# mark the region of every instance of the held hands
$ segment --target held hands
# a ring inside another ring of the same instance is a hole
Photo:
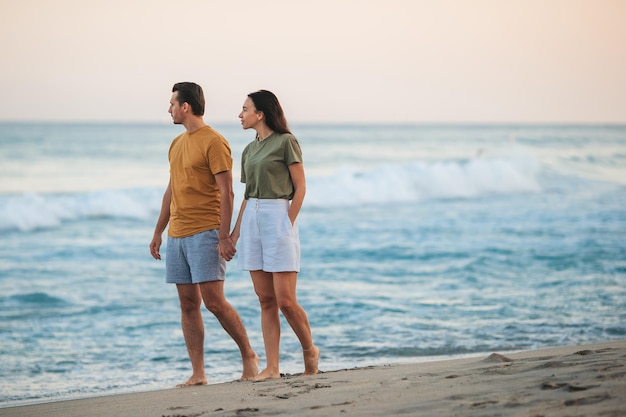
[[[220,238],[217,250],[218,250],[220,256],[227,261],[232,260],[236,252],[235,244],[230,236],[226,238]]]

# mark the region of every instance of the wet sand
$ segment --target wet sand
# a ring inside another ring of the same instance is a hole
[[[288,375],[280,379],[260,382],[230,382],[203,386],[46,403],[0,409],[0,416],[56,417],[115,416],[149,417],[254,416],[495,416],[626,416],[626,340],[582,346],[559,347],[513,353],[495,353],[460,359],[327,371],[314,376]]]

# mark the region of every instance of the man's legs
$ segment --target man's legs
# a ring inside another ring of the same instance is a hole
[[[204,326],[201,311],[201,295],[199,285],[191,284],[177,284],[177,288],[180,302],[182,328],[185,341],[192,367],[192,375],[184,384],[179,384],[178,387],[182,387],[194,385],[203,385],[207,383],[204,367]]]
[[[201,282],[198,286],[207,309],[214,314],[224,329],[231,337],[235,342],[239,348],[242,358],[243,367],[242,380],[252,379],[257,375],[259,358],[251,347],[244,325],[239,315],[235,309],[226,299],[224,293],[224,281]]]

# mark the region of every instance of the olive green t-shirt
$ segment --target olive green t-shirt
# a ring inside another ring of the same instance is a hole
[[[293,135],[288,133],[282,134],[274,132],[268,137],[261,141],[257,139],[247,145],[242,154],[241,169],[241,182],[246,184],[244,198],[273,199],[292,199],[294,192],[294,188],[289,171],[289,166],[294,163],[302,163],[302,154],[300,146],[297,140]]]

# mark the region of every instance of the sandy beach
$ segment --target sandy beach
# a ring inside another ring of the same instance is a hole
[[[6,408],[0,408],[0,416],[44,416],[48,417],[121,416],[137,417],[264,416],[286,415],[291,416],[389,416],[393,415],[426,416],[626,416],[626,340],[589,345],[562,347],[512,353],[500,353],[450,360],[326,371],[314,376],[286,375],[279,380],[256,382],[231,382],[197,387],[91,398]]]

